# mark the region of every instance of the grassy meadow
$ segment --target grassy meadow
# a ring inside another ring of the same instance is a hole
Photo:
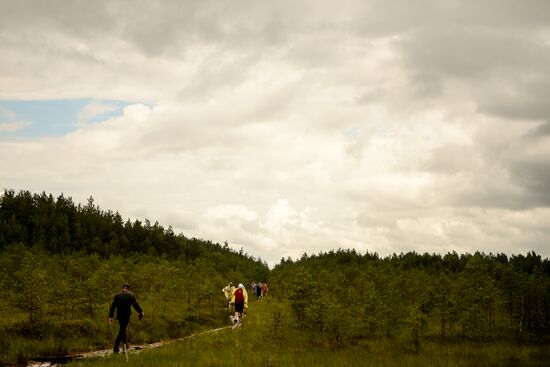
[[[351,345],[340,347],[325,344],[314,335],[295,327],[287,305],[271,298],[260,301],[252,302],[245,323],[239,328],[234,330],[228,329],[211,334],[205,334],[166,345],[157,349],[145,350],[131,355],[127,364],[122,354],[94,360],[78,361],[69,364],[70,367],[115,366],[286,366],[544,366],[546,353],[548,346],[521,344],[494,341],[485,343],[466,341],[442,342],[436,339],[423,339],[417,352],[410,347],[410,341],[406,337],[380,338],[372,340],[363,340]]]

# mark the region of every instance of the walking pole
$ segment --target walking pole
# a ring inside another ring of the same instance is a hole
[[[128,356],[128,352],[126,343],[123,343],[123,348],[125,355],[126,362],[130,361],[129,360]]]

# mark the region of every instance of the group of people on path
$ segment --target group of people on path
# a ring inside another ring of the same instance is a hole
[[[259,299],[264,298],[267,294],[269,290],[269,288],[266,282],[263,282],[259,283],[253,282],[251,286],[252,288],[253,294]]]
[[[113,324],[116,310],[116,317],[119,323],[119,331],[114,344],[113,353],[119,353],[121,343],[126,349],[128,348],[126,331],[130,320],[132,306],[138,314],[139,321],[143,319],[144,313],[137,301],[136,295],[132,292],[130,284],[124,283],[121,291],[115,295],[109,310],[109,324]],[[229,309],[233,309],[235,314],[230,317],[233,323],[233,328],[238,327],[242,323],[244,312],[248,307],[248,293],[245,287],[241,282],[236,288],[231,281],[227,286],[221,289],[227,300]],[[257,283],[253,282],[251,286],[252,295],[260,299],[264,298],[267,294],[269,290],[268,286],[266,282]]]

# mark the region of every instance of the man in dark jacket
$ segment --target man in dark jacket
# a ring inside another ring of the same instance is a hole
[[[109,310],[109,324],[112,324],[115,310],[117,311],[117,317],[120,327],[119,332],[116,338],[113,351],[118,354],[119,350],[119,346],[121,342],[127,347],[126,334],[126,330],[130,320],[131,308],[132,306],[138,312],[140,321],[143,317],[144,313],[138,303],[135,295],[130,290],[130,285],[126,283],[123,287],[122,291],[116,294]]]

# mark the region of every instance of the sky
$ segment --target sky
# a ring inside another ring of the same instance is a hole
[[[481,1],[425,0],[254,1],[54,1],[0,0],[0,188],[66,195],[83,204],[90,195],[103,210],[117,211],[125,218],[155,221],[187,236],[223,242],[274,265],[283,258],[347,248],[383,255],[412,251],[444,254],[451,251],[516,254],[531,251],[550,258],[550,1],[485,0]]]

